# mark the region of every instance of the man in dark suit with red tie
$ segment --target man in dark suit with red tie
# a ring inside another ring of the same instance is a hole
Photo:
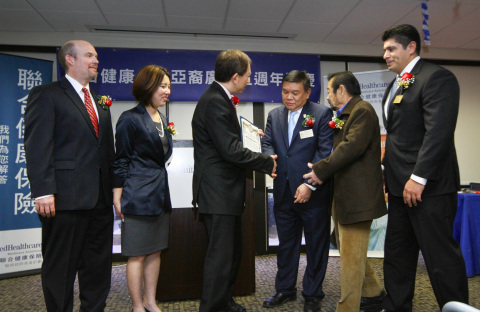
[[[388,69],[402,77],[391,82],[386,90],[383,102],[383,117],[387,133],[386,148],[383,162],[385,169],[386,191],[388,192],[389,212],[385,246],[384,273],[385,285],[388,295],[385,302],[385,311],[412,311],[412,301],[414,293],[416,269],[420,249],[423,256],[435,295],[440,309],[449,301],[468,302],[468,286],[464,261],[459,246],[453,237],[453,224],[457,208],[457,192],[459,188],[459,173],[454,140],[454,136],[459,106],[459,85],[455,76],[448,70],[420,59],[420,35],[412,25],[399,25],[387,30],[382,37],[385,59]]]
[[[232,292],[241,259],[242,249],[241,215],[244,210],[246,169],[256,170],[274,176],[276,164],[272,156],[253,152],[243,147],[240,127],[235,107],[231,100],[232,95],[242,93],[248,83],[251,72],[251,60],[246,54],[238,50],[226,50],[218,55],[215,66],[215,80],[199,99],[192,121],[192,127],[194,150],[193,205],[197,206],[207,230],[209,241],[204,266],[202,299],[200,305],[200,312],[231,311],[240,312],[246,309],[233,300]]]
[[[111,275],[113,218],[112,201],[112,162],[114,158],[113,132],[110,113],[108,106],[100,105],[98,96],[89,89],[89,82],[97,76],[98,60],[94,47],[86,41],[74,40],[64,44],[59,51],[58,58],[66,73],[65,78],[55,82],[33,88],[29,94],[25,116],[25,144],[28,174],[32,195],[36,200],[36,209],[42,224],[42,284],[46,305],[48,311],[73,311],[73,286],[77,272],[80,291],[80,311],[103,311],[110,286]]]
[[[303,280],[303,289],[302,294],[305,299],[304,312],[316,312],[321,310],[321,301],[325,296],[322,286],[327,267],[330,238],[330,221],[331,185],[328,181],[325,185],[315,187],[308,184],[302,175],[308,171],[307,163],[317,162],[327,157],[331,153],[333,131],[328,125],[333,113],[328,107],[310,102],[309,97],[311,91],[310,78],[305,71],[293,70],[285,75],[282,80],[282,100],[284,105],[273,110],[269,113],[261,150],[270,155],[277,155],[278,168],[273,190],[274,202],[274,211],[279,241],[277,257],[277,272],[275,282],[276,293],[263,302],[263,307],[274,308],[297,298],[296,289],[302,233],[305,233],[307,264]]]

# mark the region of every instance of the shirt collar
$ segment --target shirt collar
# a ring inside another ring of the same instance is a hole
[[[337,116],[340,116],[343,111],[350,101],[351,99],[343,106],[343,107],[338,110],[337,111]]]
[[[221,86],[226,93],[229,99],[233,98],[232,97],[232,94],[228,91],[229,90],[225,88],[222,84],[215,80],[215,82]]]
[[[76,80],[72,77],[67,74],[66,73],[65,77],[72,85],[76,92],[80,94],[83,94],[82,88],[84,87]],[[89,85],[88,83],[85,87],[87,88],[90,93]]]
[[[402,72],[401,71],[400,77],[404,75],[403,74],[407,72],[411,72],[414,67],[420,59],[420,56],[417,56],[406,66]]]

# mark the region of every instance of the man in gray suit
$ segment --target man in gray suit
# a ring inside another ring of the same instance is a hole
[[[340,276],[341,296],[337,304],[337,312],[360,311],[376,312],[381,310],[385,294],[377,276],[368,262],[367,253],[370,230],[372,220],[380,217],[386,214],[380,158],[381,154],[380,127],[377,115],[371,104],[362,100],[360,86],[354,75],[350,72],[339,72],[328,75],[327,99],[333,110],[337,111],[337,119],[332,120],[329,124],[334,130],[332,154],[327,158],[309,166],[313,171],[303,177],[315,184],[320,184],[333,176],[334,190],[332,212],[340,254]]]
[[[385,156],[383,161],[385,168],[386,189],[388,193],[389,213],[385,246],[384,276],[387,293],[386,311],[411,311],[414,292],[416,269],[420,249],[421,250],[440,310],[447,301],[468,302],[468,286],[464,260],[459,246],[453,237],[453,224],[457,208],[457,192],[459,188],[459,172],[454,141],[454,137],[459,105],[459,87],[456,77],[448,70],[420,59],[420,35],[412,25],[399,25],[387,30],[383,36],[384,58],[389,69],[401,77],[389,84],[383,98],[383,116],[387,134]]]
[[[246,169],[256,170],[274,176],[277,157],[253,152],[243,147],[240,128],[235,107],[236,103],[232,101],[233,95],[242,93],[248,83],[251,72],[251,60],[246,54],[238,50],[226,50],[218,55],[215,66],[215,80],[199,99],[192,121],[192,127],[194,150],[193,205],[197,206],[205,224],[209,238],[209,242],[204,265],[204,276],[202,296],[200,307],[200,312],[229,311],[241,312],[246,310],[232,299],[232,292],[241,259],[242,249],[241,215],[244,209]]]

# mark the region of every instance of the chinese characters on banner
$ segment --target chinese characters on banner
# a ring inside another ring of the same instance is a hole
[[[0,54],[0,82],[0,94],[2,95],[0,105],[0,167],[0,274],[36,269],[40,268],[42,262],[41,247],[41,225],[35,209],[35,202],[31,197],[29,184],[27,176],[24,143],[24,117],[29,90],[35,86],[51,82],[53,62]]]
[[[156,50],[136,49],[120,49],[98,48],[97,52],[99,56],[98,77],[89,84],[98,94],[107,94],[117,101],[134,101],[131,90],[135,73],[143,66],[153,64],[165,67],[171,75],[172,94],[169,98],[173,101],[197,101],[205,90],[214,80],[214,68],[216,58],[219,52],[215,51]],[[320,98],[321,83],[320,74],[320,56],[314,55],[267,53],[260,53],[246,52],[252,60],[252,73],[250,79],[250,84],[241,95],[241,102],[270,102],[281,103],[281,96],[280,87],[283,76],[288,72],[295,69],[307,71],[311,79],[312,91],[310,97],[311,101],[318,102]],[[59,64],[57,70],[58,77],[64,77],[64,72]]]

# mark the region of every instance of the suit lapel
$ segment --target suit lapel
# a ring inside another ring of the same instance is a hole
[[[418,61],[413,68],[411,72],[414,76],[419,74],[421,68],[424,62],[423,59],[419,59]]]
[[[155,151],[163,157],[163,145],[157,129],[155,124],[144,106],[138,103],[137,107],[138,109],[141,113],[141,118],[147,132],[154,145]],[[165,128],[164,131],[166,131]]]
[[[358,102],[359,102],[363,99],[359,96],[354,96],[354,97],[350,99],[346,106],[338,117],[339,119],[344,121],[345,123],[342,129],[334,129],[333,144],[333,149],[334,149],[342,142],[345,128],[348,121],[350,115],[354,109]]]
[[[170,157],[172,155],[173,149],[173,140],[172,135],[169,131],[165,130],[165,135],[166,135],[168,140],[169,146],[170,147],[168,152],[167,155],[164,155],[164,161],[167,161]],[[161,113],[160,116],[161,117],[164,124],[164,127],[168,126],[168,121]],[[163,145],[161,150],[163,156]]]
[[[397,89],[394,95],[391,99],[392,100],[388,99],[385,100],[390,100],[390,102],[388,106],[387,117],[389,118],[385,118],[384,105],[384,101],[382,106],[382,110],[384,113],[382,117],[384,118],[384,125],[387,130],[388,128],[388,121],[391,120],[393,112],[393,107],[398,104],[394,104],[393,102],[396,96],[400,94],[400,88],[397,88]],[[415,76],[419,73],[423,63],[423,59],[420,59],[415,65],[411,71],[411,73]],[[396,77],[390,84],[387,88],[388,92],[387,91],[387,95],[396,82]],[[404,90],[404,94],[406,94],[405,91],[407,90]]]
[[[389,95],[392,88],[396,80],[396,77],[389,85],[386,90],[386,96],[385,96],[383,101],[382,102],[382,112],[383,112],[382,116],[385,128],[387,128],[388,124],[388,120],[390,119],[391,109],[392,109],[393,99],[395,98],[395,94],[392,98],[391,96],[392,102],[390,99]],[[388,109],[389,110],[385,111],[385,105],[386,101],[389,101]]]
[[[278,123],[280,126],[280,130],[285,146],[285,147],[287,150],[289,146],[288,143],[288,111],[284,105],[283,108],[279,111],[278,118]]]
[[[390,120],[392,118],[392,114],[393,110],[395,104],[393,103],[396,96],[400,94],[400,88],[397,88],[396,91],[390,101],[388,108],[388,113],[387,111],[388,116],[388,120]],[[395,83],[396,83],[396,79],[395,79],[392,84],[392,88]]]
[[[213,82],[211,86],[212,87],[220,93],[225,100],[225,105],[227,106],[231,116],[237,122],[234,122],[236,130],[240,136],[241,134],[241,130],[237,115],[235,110],[230,99],[223,88],[219,83],[215,82]]]
[[[91,120],[87,110],[83,101],[70,83],[66,78],[64,78],[60,81],[60,85],[65,91],[66,95],[70,98],[84,118],[93,135],[96,137],[95,129],[94,128]]]

